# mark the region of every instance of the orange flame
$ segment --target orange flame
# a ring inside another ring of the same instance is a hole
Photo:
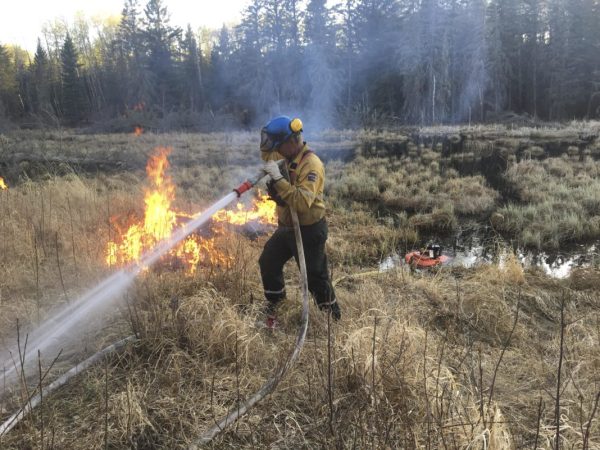
[[[106,261],[108,265],[123,265],[134,261],[139,262],[143,253],[153,247],[162,240],[170,237],[176,226],[178,214],[170,207],[175,197],[175,187],[170,176],[165,173],[169,167],[168,156],[173,149],[159,147],[150,158],[145,169],[151,186],[145,192],[145,207],[143,223],[133,223],[120,237],[120,242],[110,241],[107,246]],[[199,251],[200,244],[192,238],[189,238],[173,251],[171,256],[175,256],[184,262],[189,273],[194,273],[199,260]]]
[[[276,205],[267,195],[263,195],[259,192],[257,197],[249,210],[243,203],[238,202],[234,210],[222,210],[213,216],[213,220],[217,222],[224,222],[236,225],[242,225],[251,222],[256,222],[269,225],[277,223],[276,209]]]
[[[0,190],[7,190],[8,188],[8,187],[3,178],[1,176],[0,179]]]
[[[145,198],[146,210],[145,208],[144,229],[145,233],[153,237],[156,242],[169,237],[176,223],[177,219],[176,213],[171,210],[171,203],[174,199],[175,187],[170,177],[164,173],[169,167],[168,156],[173,149],[160,147],[156,149],[156,154],[151,156],[145,169],[154,189],[146,191]]]
[[[134,135],[137,137],[143,134],[143,128],[139,126],[136,126],[134,129]]]
[[[179,224],[180,220],[192,216],[173,210],[171,205],[175,199],[175,186],[171,178],[167,173],[169,166],[168,156],[173,149],[158,147],[148,161],[146,171],[150,186],[145,191],[144,204],[145,202],[144,219],[131,224],[125,231],[119,233],[118,239],[107,243],[105,262],[110,266],[122,266],[132,262],[139,262],[143,254],[162,240],[170,237]],[[231,258],[219,249],[215,238],[204,238],[194,235],[189,237],[172,250],[167,258],[175,258],[184,264],[188,274],[195,274],[199,265],[222,266],[230,266]],[[240,202],[234,211],[221,211],[214,218],[216,222],[240,225],[252,221],[268,224],[275,223],[275,204],[262,195],[248,211]],[[221,234],[225,230],[218,230]]]

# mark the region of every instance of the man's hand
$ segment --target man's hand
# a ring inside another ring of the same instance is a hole
[[[271,161],[266,162],[263,167],[263,171],[271,177],[273,181],[277,181],[283,178],[283,175],[282,175],[278,165],[275,161],[271,160]]]
[[[267,192],[270,199],[274,201],[277,205],[284,207],[286,204],[277,192],[274,186],[275,182],[273,180],[269,180],[266,184],[267,188]]]

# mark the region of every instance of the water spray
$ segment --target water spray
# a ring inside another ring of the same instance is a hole
[[[139,263],[130,265],[104,280],[73,303],[47,320],[31,334],[32,339],[28,345],[36,351],[22,355],[22,372],[31,364],[33,358],[38,351],[51,352],[60,347],[61,339],[69,332],[76,332],[76,327],[87,316],[92,313],[97,313],[112,305],[131,284],[136,276],[145,268],[153,264],[196,229],[201,226],[219,211],[259,183],[268,180],[268,176],[261,172],[259,175],[242,183],[230,193],[215,203],[201,214],[188,222],[142,257]],[[293,349],[286,359],[267,380],[264,385],[242,404],[235,408],[212,427],[195,439],[189,448],[193,450],[208,443],[227,427],[234,423],[265,397],[273,392],[297,359],[304,344],[308,327],[308,286],[306,266],[298,216],[295,210],[291,208],[300,270],[300,283],[302,287],[302,309],[301,322]],[[93,355],[82,363],[74,367],[27,402],[23,407],[0,426],[0,436],[9,431],[41,402],[42,395],[48,395],[79,373],[90,367],[102,358],[121,349],[128,343],[136,340],[135,336],[130,336]],[[9,376],[15,376],[16,366],[9,371]],[[280,164],[284,171],[286,164]],[[21,374],[24,380],[26,374]]]
[[[259,183],[267,180],[268,176],[261,171],[257,176],[246,181],[198,215],[173,232],[171,236],[158,243],[154,248],[143,255],[139,262],[131,264],[110,276],[82,295],[76,300],[44,321],[41,325],[30,333],[26,340],[26,348],[21,349],[25,354],[21,356],[22,360],[19,364],[24,372],[37,358],[38,351],[47,356],[56,355],[65,343],[77,339],[89,326],[89,319],[92,314],[96,316],[112,308],[116,302],[122,298],[122,294],[129,288],[138,274],[145,268],[151,266],[189,235],[204,224],[214,215]],[[2,354],[1,365],[6,368],[5,378],[8,382],[14,381],[18,368],[14,361],[13,356],[19,354],[19,349],[15,347],[7,354]]]
[[[299,219],[296,211],[290,205],[290,210],[293,223],[298,258],[300,285],[302,289],[302,307],[301,322],[297,332],[294,346],[284,362],[277,368],[260,388],[243,402],[234,407],[223,417],[219,420],[215,420],[215,425],[206,430],[190,444],[189,450],[198,450],[211,442],[215,437],[242,417],[252,408],[275,390],[280,382],[294,364],[300,354],[304,344],[308,328],[309,298],[307,271]],[[287,167],[284,162],[279,163],[281,171],[287,174]]]

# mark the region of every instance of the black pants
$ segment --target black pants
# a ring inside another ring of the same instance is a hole
[[[314,297],[319,307],[323,308],[335,302],[335,293],[329,277],[327,258],[325,251],[325,245],[327,238],[327,226],[325,218],[312,225],[300,226],[306,262],[308,283],[309,290]],[[286,296],[283,272],[283,265],[293,257],[298,261],[295,237],[293,227],[279,227],[267,242],[259,259],[262,280],[266,299],[274,305],[283,300]]]

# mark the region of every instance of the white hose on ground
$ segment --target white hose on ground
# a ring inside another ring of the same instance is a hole
[[[123,348],[127,343],[136,341],[138,337],[131,335],[101,350],[79,364],[75,366],[49,385],[43,389],[41,394],[39,393],[32,398],[16,413],[6,420],[0,427],[0,437],[8,432],[22,420],[30,412],[41,402],[42,396],[46,397],[57,389],[67,383],[70,379],[86,370],[104,357]]]
[[[295,210],[291,208],[291,214],[293,222],[300,269],[300,282],[303,294],[301,324],[297,334],[294,347],[287,359],[267,381],[262,387],[245,402],[234,409],[213,427],[205,432],[190,446],[190,450],[196,449],[200,446],[208,443],[224,429],[235,422],[244,415],[261,400],[274,391],[281,380],[292,366],[299,355],[304,343],[308,327],[308,311],[309,307],[308,300],[309,296],[306,264],[298,217]],[[127,343],[136,341],[137,337],[132,335],[103,349],[81,363],[72,368],[33,397],[17,412],[7,419],[0,427],[0,437],[10,431],[40,403],[43,396],[47,396],[65,384],[73,377],[83,372],[107,355],[123,348]],[[258,181],[254,181],[250,187],[260,181],[264,181],[267,177],[261,177]]]
[[[293,222],[300,269],[301,282],[303,298],[302,302],[303,310],[302,308],[301,324],[297,334],[294,347],[287,359],[267,381],[264,385],[242,404],[234,408],[222,419],[211,428],[203,433],[199,438],[190,445],[189,450],[197,450],[199,447],[207,444],[226,428],[234,423],[259,402],[274,391],[281,380],[292,366],[299,355],[304,343],[308,326],[308,311],[309,307],[308,298],[308,286],[306,265],[300,228],[298,217],[296,211],[290,207]]]

